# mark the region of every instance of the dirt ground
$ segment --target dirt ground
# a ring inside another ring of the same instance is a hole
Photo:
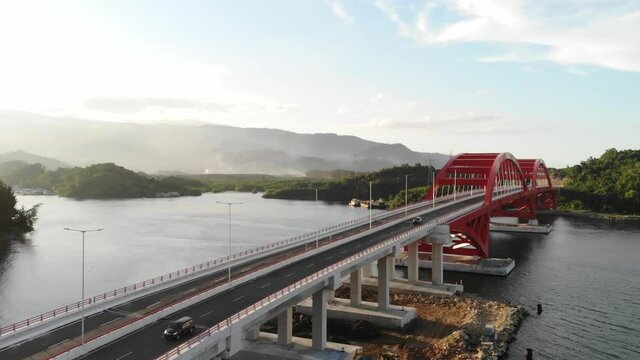
[[[441,297],[409,294],[391,294],[391,304],[415,307],[419,317],[401,330],[381,329],[365,321],[350,323],[328,320],[329,341],[348,343],[363,346],[363,352],[358,355],[357,359],[368,360],[392,359],[396,360],[439,359],[456,360],[479,359],[498,359],[506,355],[509,343],[514,340],[520,323],[527,313],[523,308],[470,296]],[[294,336],[311,337],[311,319],[297,313],[294,317]],[[363,301],[377,301],[376,291],[363,291]],[[485,325],[492,325],[496,330],[495,340],[483,334]],[[349,298],[349,286],[345,285],[336,291],[336,297]],[[263,331],[276,332],[275,321],[263,325]]]

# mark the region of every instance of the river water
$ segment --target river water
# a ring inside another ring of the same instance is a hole
[[[314,201],[294,201],[262,199],[259,194],[224,193],[173,199],[95,200],[77,201],[58,197],[18,196],[19,203],[27,207],[43,203],[35,231],[20,239],[0,240],[0,326],[76,301],[80,298],[81,270],[81,235],[64,231],[63,227],[78,228],[104,227],[104,231],[87,234],[85,246],[86,295],[94,295],[228,254],[227,232],[228,218],[227,206],[215,201],[243,202],[232,207],[232,253],[314,230],[316,226],[316,207]],[[553,223],[554,229],[550,235],[492,234],[491,256],[515,258],[517,266],[508,277],[498,277],[445,272],[445,280],[452,282],[463,281],[466,292],[498,300],[522,304],[533,314],[526,319],[510,352],[512,359],[522,359],[527,348],[533,348],[535,359],[640,359],[640,222],[614,222],[576,217],[548,216],[539,218],[542,223]],[[367,210],[320,202],[317,207],[319,226],[323,227],[367,215]],[[543,304],[543,314],[535,315],[536,303]],[[430,279],[429,271],[422,271],[421,278]]]

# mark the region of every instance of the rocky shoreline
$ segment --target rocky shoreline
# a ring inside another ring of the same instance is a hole
[[[484,299],[471,295],[445,297],[411,294],[391,294],[391,302],[396,305],[416,307],[418,317],[403,329],[383,329],[365,321],[347,322],[328,320],[329,341],[345,343],[361,346],[363,350],[356,358],[363,360],[395,359],[402,360],[419,360],[426,359],[441,360],[502,359],[508,354],[509,344],[514,341],[518,330],[528,312],[522,307]],[[293,328],[294,336],[311,338],[311,318],[295,312]],[[349,286],[345,285],[335,292],[336,298],[349,298]],[[274,320],[261,326],[262,331],[277,332],[277,325]],[[363,301],[376,301],[377,295],[375,291],[363,291]],[[487,335],[487,325],[495,330],[493,337]]]

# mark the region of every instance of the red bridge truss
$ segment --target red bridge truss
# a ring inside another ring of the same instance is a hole
[[[484,192],[483,202],[481,207],[452,221],[449,225],[454,242],[453,246],[444,249],[446,253],[476,255],[484,258],[489,257],[489,227],[491,217],[498,216],[534,220],[537,210],[555,208],[557,204],[557,191],[552,187],[550,177],[544,161],[540,159],[519,160],[509,153],[464,153],[453,157],[440,171],[435,179],[433,187],[429,188],[425,196],[425,200],[432,200],[434,196],[462,193]],[[430,244],[421,244],[421,251],[430,251]]]

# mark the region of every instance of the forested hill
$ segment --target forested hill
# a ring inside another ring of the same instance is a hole
[[[623,150],[609,149],[598,158],[590,158],[577,165],[556,171],[557,175],[564,179],[565,186],[560,193],[560,204],[563,208],[579,210],[588,210],[607,213],[640,214],[640,150]]]
[[[199,188],[204,185],[198,181],[174,177],[153,177],[143,173],[137,173],[111,163],[97,164],[82,168],[61,168],[53,171],[47,170],[40,164],[29,164],[17,162],[12,162],[8,164],[0,164],[0,177],[11,185],[18,185],[22,187],[33,187],[42,188],[54,191],[57,195],[79,199],[102,199],[156,197],[157,193],[175,192],[183,196],[188,195],[201,195]]]
[[[393,167],[374,172],[359,174],[338,180],[327,180],[306,184],[298,182],[294,188],[290,185],[281,187],[271,186],[264,195],[265,198],[294,199],[312,200],[315,196],[315,192],[309,190],[311,186],[321,188],[318,195],[320,200],[348,202],[352,198],[369,199],[369,182],[372,182],[373,199],[382,198],[386,200],[393,199],[400,191],[404,195],[405,183],[405,175],[408,175],[408,188],[423,187],[431,184],[431,174],[436,169],[421,164],[405,165]]]

